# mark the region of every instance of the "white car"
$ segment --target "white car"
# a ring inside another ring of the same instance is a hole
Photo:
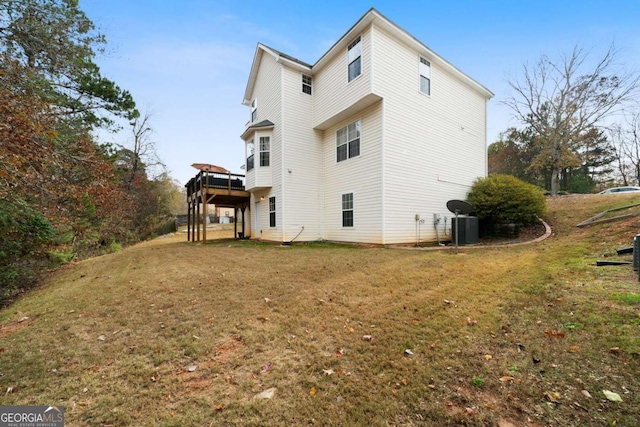
[[[606,194],[623,193],[634,192],[638,192],[640,191],[640,187],[631,186],[628,186],[624,187],[615,187],[604,190],[599,193],[600,194]]]

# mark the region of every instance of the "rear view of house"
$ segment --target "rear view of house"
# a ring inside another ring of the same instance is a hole
[[[314,64],[308,64],[262,44],[258,43],[243,102],[248,108],[249,120],[241,136],[246,148],[246,190],[250,192],[250,237],[282,242],[323,240],[385,244],[415,242],[419,226],[422,240],[436,240],[436,227],[441,235],[445,230],[444,220],[434,226],[434,217],[450,216],[445,203],[451,199],[464,199],[474,180],[487,174],[486,137],[486,104],[493,94],[372,8]]]

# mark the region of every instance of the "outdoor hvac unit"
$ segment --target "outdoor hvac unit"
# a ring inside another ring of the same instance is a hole
[[[469,244],[478,244],[479,234],[478,217],[470,216],[459,215],[457,219],[452,219],[452,224],[451,233],[452,239],[455,239],[456,231],[456,222],[459,224],[458,244],[462,245]]]

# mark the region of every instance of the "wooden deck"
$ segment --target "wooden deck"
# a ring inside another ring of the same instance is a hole
[[[186,184],[188,211],[188,241],[206,241],[206,218],[209,204],[214,204],[219,207],[227,207],[234,208],[234,238],[246,238],[245,225],[245,212],[249,207],[250,193],[245,190],[244,182],[245,176],[231,173],[224,173],[201,171]],[[238,230],[238,211],[242,212],[241,230]]]

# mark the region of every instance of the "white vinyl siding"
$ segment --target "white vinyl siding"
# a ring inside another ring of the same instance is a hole
[[[283,99],[282,112],[282,132],[284,136],[283,144],[285,145],[284,158],[281,171],[283,188],[283,193],[279,203],[279,210],[286,213],[284,220],[277,226],[282,229],[283,241],[289,241],[294,238],[298,241],[314,241],[323,238],[321,213],[322,199],[321,189],[322,181],[322,132],[313,130],[312,122],[313,100],[318,91],[314,88],[314,97],[309,96],[300,90],[300,72],[283,66],[282,73],[282,95]]]
[[[371,41],[369,31],[361,33],[361,76],[348,83],[348,69],[344,53],[337,55],[315,73],[313,81],[314,85],[313,126],[315,128],[348,108],[371,93]]]
[[[434,213],[450,216],[446,208],[446,202],[451,199],[465,199],[474,180],[486,174],[485,98],[458,78],[439,67],[437,62],[432,59],[429,71],[433,81],[437,81],[438,90],[426,97],[416,90],[416,58],[421,54],[408,48],[384,31],[375,26],[375,39],[376,89],[384,99],[384,145],[384,205],[385,233],[384,244],[416,241],[415,215],[419,214],[424,218],[432,218]],[[422,228],[421,235],[423,239],[436,240],[433,226]]]
[[[324,193],[324,215],[325,239],[336,241],[348,241],[368,243],[380,243],[382,238],[382,174],[380,173],[382,162],[382,103],[379,102],[351,118],[324,132],[324,172],[322,182]],[[356,121],[361,121],[361,155],[346,162],[336,163],[336,131]],[[343,227],[342,195],[353,192],[355,205],[354,227]]]
[[[280,205],[281,187],[282,177],[280,173],[281,163],[282,107],[281,82],[281,65],[277,63],[274,57],[265,52],[260,59],[259,70],[253,92],[250,99],[259,100],[259,106],[258,121],[268,120],[274,123],[273,129],[265,130],[256,130],[251,138],[255,141],[257,154],[254,159],[254,170],[247,171],[246,182],[246,188],[250,191],[256,191],[251,210],[261,206],[261,211],[256,214],[260,223],[256,230],[252,230],[252,237],[261,238],[267,240],[280,240],[279,226],[274,228],[269,227],[268,197],[276,197]],[[260,138],[269,136],[269,166],[260,167]],[[262,203],[256,203],[261,197],[266,197]],[[283,212],[279,206],[279,215]]]

